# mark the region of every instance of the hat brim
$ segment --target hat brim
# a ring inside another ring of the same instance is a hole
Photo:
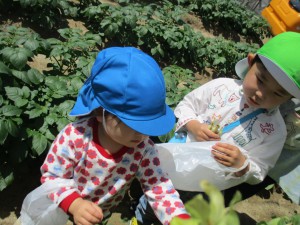
[[[175,118],[173,110],[167,105],[166,106],[166,113],[161,116],[157,118],[150,120],[136,120],[138,121],[122,118],[121,116],[111,112],[105,107],[101,106],[111,113],[117,116],[121,121],[134,130],[142,134],[150,136],[160,136],[165,134],[172,130],[175,124]],[[81,98],[79,98],[70,114],[72,116],[84,116],[89,114],[93,110],[89,109],[85,104],[84,105]],[[88,112],[84,114],[82,113],[77,113],[77,111],[86,111]],[[94,108],[99,108],[98,104],[97,107],[91,107]]]
[[[266,68],[269,72],[280,85],[289,93],[294,97],[300,99],[300,94],[299,89],[292,79],[279,67],[273,62],[267,58],[259,54],[258,55],[259,57]],[[249,69],[248,60],[249,59],[245,58],[236,63],[235,68],[236,73],[242,80],[245,77]]]
[[[291,79],[289,75],[285,73],[282,69],[269,59],[266,57],[259,54],[258,55],[259,57],[266,68],[273,77],[282,87],[283,88],[294,97],[300,99],[300,93],[299,89],[292,79]]]
[[[173,110],[167,105],[166,104],[166,109],[165,114],[157,118],[150,120],[131,120],[125,119],[116,115],[122,122],[132,129],[142,134],[150,136],[159,136],[164,135],[171,131],[173,128],[175,124],[175,118]]]
[[[249,59],[245,58],[241,60],[236,63],[235,68],[236,74],[237,74],[239,78],[244,79],[244,78],[247,73],[249,69],[248,60]]]

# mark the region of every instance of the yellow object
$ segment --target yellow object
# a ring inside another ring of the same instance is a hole
[[[138,223],[136,217],[132,217],[132,218],[129,225],[138,225]]]
[[[269,6],[263,9],[261,14],[268,22],[270,24],[273,35],[276,35],[283,32],[288,31],[300,32],[300,13],[295,10],[289,3],[289,0],[271,0]]]

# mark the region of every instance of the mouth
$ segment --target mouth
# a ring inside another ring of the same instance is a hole
[[[143,142],[140,140],[131,140],[132,143],[136,143],[137,144]]]
[[[248,100],[250,104],[251,102],[251,105],[259,106],[259,102],[258,104],[256,101],[249,97]]]

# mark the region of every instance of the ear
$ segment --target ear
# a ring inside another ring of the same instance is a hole
[[[252,53],[249,53],[247,57],[249,68],[252,66],[253,62],[254,59],[256,55]]]
[[[96,109],[95,108],[94,112],[93,112],[98,122],[102,123],[103,117],[103,110],[101,107]]]

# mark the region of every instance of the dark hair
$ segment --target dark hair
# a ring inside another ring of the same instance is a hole
[[[261,63],[263,65],[262,61],[261,60],[258,55],[255,55],[254,59],[253,59],[251,67],[254,63]]]
[[[263,63],[258,55],[255,55],[255,56],[252,62],[251,66],[252,66],[256,63],[257,63],[261,64],[264,69],[268,72],[269,72]]]

